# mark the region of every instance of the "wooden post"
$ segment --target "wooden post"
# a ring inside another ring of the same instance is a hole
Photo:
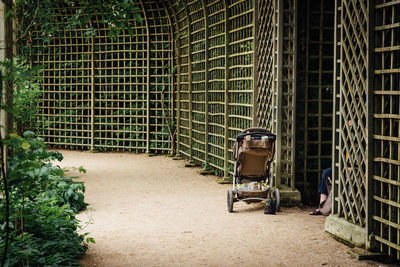
[[[180,95],[181,89],[181,69],[180,46],[180,40],[181,34],[177,32],[179,31],[178,27],[177,16],[175,11],[174,6],[177,2],[173,3],[169,0],[168,1],[168,3],[171,7],[172,16],[175,20],[176,26],[175,32],[178,34],[174,36],[172,36],[174,48],[173,53],[176,58],[177,70],[176,89],[177,87],[176,98],[176,152],[176,156],[179,157],[180,155],[180,140],[181,128],[180,130],[181,124],[181,93]]]
[[[343,47],[342,49],[343,44],[342,44],[344,32],[343,27],[343,18],[344,20],[343,11],[343,6],[341,3],[340,8],[340,23],[341,21],[340,30],[340,40],[337,41],[340,42],[340,66],[338,70],[340,78],[336,94],[337,93],[339,95],[339,99],[338,97],[339,103],[337,108],[338,114],[338,122],[339,126],[338,131],[338,150],[339,148],[338,155],[338,171],[337,175],[338,181],[338,208],[337,210],[338,214],[341,214],[341,209],[342,205],[339,204],[340,200],[340,198],[339,194],[343,191],[342,184],[340,180],[340,173],[343,168],[342,165],[342,161],[340,157],[341,157],[343,146],[343,142],[341,136],[342,135],[343,123],[342,117],[340,112],[342,108],[342,98],[343,94],[340,92],[344,77],[343,78],[342,64],[342,60],[344,56],[343,53]],[[337,11],[339,11],[339,6],[337,6]]]
[[[322,116],[323,112],[322,105],[323,104],[322,99],[322,81],[323,75],[322,77],[323,61],[323,39],[324,11],[324,2],[322,1],[320,5],[320,13],[321,13],[319,21],[319,40],[320,44],[318,54],[319,59],[318,66],[319,70],[318,75],[318,104],[318,138],[319,142],[318,143],[318,155],[321,155],[322,143]],[[319,158],[318,163],[318,170],[321,170],[321,161]]]
[[[334,43],[333,47],[334,51],[333,61],[333,103],[332,134],[333,139],[332,146],[332,161],[331,165],[332,169],[332,197],[333,195],[332,202],[332,214],[337,214],[336,199],[337,191],[337,187],[336,183],[338,179],[336,160],[338,159],[338,154],[336,148],[337,142],[338,144],[338,139],[336,129],[336,125],[338,124],[337,115],[337,107],[340,103],[337,102],[338,84],[338,56],[337,52],[338,42],[338,27],[339,27],[337,18],[338,12],[337,13],[338,7],[337,5],[339,0],[335,0],[334,11]]]
[[[177,112],[176,116],[177,120],[177,136],[176,140],[177,144],[176,151],[176,156],[180,156],[180,140],[181,128],[180,130],[181,124],[181,74],[181,68],[180,47],[180,42],[179,37],[177,37],[175,47],[176,51],[177,63]]]
[[[188,5],[185,5],[186,18],[188,25],[188,78],[188,82],[189,114],[189,159],[193,164],[193,103],[192,86],[193,88],[192,79],[192,35],[192,30],[190,13],[188,9]]]
[[[293,81],[292,82],[293,86],[292,91],[293,96],[292,97],[292,126],[291,131],[292,129],[291,152],[291,178],[290,176],[291,182],[291,189],[295,191],[296,166],[295,153],[296,149],[295,145],[296,141],[296,107],[297,99],[296,95],[297,81],[297,36],[298,24],[297,20],[298,8],[298,0],[294,0],[293,6],[294,10],[292,10],[293,14],[293,24],[294,22],[293,29],[293,64],[292,77]]]
[[[143,0],[140,1],[142,7],[146,29],[146,43],[147,47],[146,52],[147,53],[146,58],[147,58],[146,63],[147,63],[146,70],[146,101],[146,153],[149,154],[150,152],[150,58],[151,60],[150,51],[150,33],[148,19],[146,11],[143,2]]]
[[[203,10],[204,10],[205,28],[205,134],[205,152],[204,160],[205,164],[205,168],[207,168],[207,166],[209,155],[209,95],[208,97],[209,91],[209,57],[208,53],[209,47],[209,42],[208,15],[207,4],[205,0],[202,0]]]
[[[224,114],[224,179],[228,179],[229,175],[228,170],[229,162],[228,155],[229,149],[228,151],[229,139],[229,84],[229,11],[228,4],[227,0],[224,0],[225,8],[225,64],[225,101],[224,105],[225,109]]]
[[[277,112],[276,113],[277,117],[276,118],[277,135],[276,148],[276,177],[275,186],[279,188],[281,184],[282,170],[282,122],[283,114],[282,97],[283,99],[282,90],[282,86],[283,64],[283,7],[283,0],[278,0],[277,12],[278,20],[277,31],[278,29],[277,38],[277,73],[276,80],[277,78],[276,99],[277,99],[276,108]]]
[[[170,69],[171,69],[170,74],[171,74],[170,81],[170,86],[169,93],[171,97],[170,98],[170,116],[172,119],[175,118],[174,111],[175,107],[174,90],[175,79],[174,78],[174,72],[171,71],[174,69],[174,55],[176,47],[175,48],[174,35],[174,27],[172,18],[169,10],[166,6],[166,2],[162,2],[162,4],[168,17],[170,28],[169,38],[167,39],[171,40],[171,48]],[[172,155],[177,151],[173,151],[174,146],[173,141],[174,143],[174,137],[172,132],[171,141],[171,149],[170,154]],[[168,4],[170,4],[169,1]],[[174,129],[169,129],[172,130]]]
[[[373,179],[373,164],[374,150],[373,129],[374,125],[373,121],[374,105],[374,69],[375,65],[374,58],[374,49],[375,33],[374,28],[375,16],[375,0],[370,0],[367,5],[368,11],[368,25],[367,36],[368,40],[367,55],[367,84],[368,88],[366,88],[367,92],[367,139],[366,150],[367,154],[366,179],[366,188],[365,186],[367,202],[366,203],[366,225],[367,237],[366,244],[368,249],[375,246],[375,240],[369,238],[373,231],[373,218],[374,214],[373,201],[374,194]]]
[[[94,53],[95,47],[95,39],[92,35],[91,40],[91,102],[90,100],[91,106],[91,141],[90,148],[92,152],[94,149],[94,119],[95,101],[95,70],[94,66],[95,62],[94,56],[95,58],[95,51]]]
[[[5,18],[4,24],[5,30],[5,58],[12,62],[14,57],[14,40],[13,27],[14,25],[13,20],[13,16],[8,16],[8,18]],[[9,107],[13,107],[13,86],[12,82],[7,80],[5,83],[4,97],[5,105]],[[13,129],[13,114],[5,111],[5,120],[4,124],[6,129],[5,134],[8,135],[7,130]],[[5,7],[4,14],[6,14],[12,10],[13,6],[13,0],[7,0],[3,3],[5,3]]]
[[[306,62],[305,85],[304,110],[305,108],[304,125],[304,162],[303,173],[303,188],[304,192],[307,192],[307,175],[308,163],[306,159],[307,159],[308,155],[308,124],[308,108],[309,92],[308,87],[309,89],[309,61],[310,51],[309,53],[310,42],[309,37],[310,39],[310,15],[311,17],[310,8],[310,0],[307,0],[307,8],[306,29],[307,27],[306,34],[306,59],[305,57]]]
[[[252,99],[253,113],[253,120],[252,124],[254,128],[258,126],[258,114],[257,107],[258,109],[257,101],[259,89],[258,86],[259,73],[258,72],[259,60],[258,56],[259,50],[259,42],[257,36],[259,28],[258,29],[259,23],[258,19],[259,13],[258,15],[259,11],[258,8],[259,0],[254,0],[254,16],[253,21],[254,19],[253,34],[253,78],[254,76],[253,85],[253,95]]]

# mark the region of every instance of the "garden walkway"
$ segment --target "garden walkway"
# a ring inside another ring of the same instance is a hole
[[[359,262],[347,255],[348,247],[332,239],[324,230],[324,217],[309,216],[307,211],[297,208],[285,208],[277,215],[263,215],[263,205],[255,204],[236,203],[234,207],[235,212],[230,214],[226,210],[226,192],[230,185],[220,185],[216,183],[216,177],[199,175],[196,168],[184,168],[184,161],[175,161],[164,156],[150,157],[142,154],[120,153],[97,153],[61,151],[66,159],[59,165],[63,167],[75,167],[84,166],[88,173],[81,176],[86,186],[86,200],[90,205],[87,210],[79,214],[79,219],[84,222],[93,221],[83,230],[93,236],[97,244],[91,244],[87,253],[80,262],[85,266],[259,266],[379,266],[374,262]]]

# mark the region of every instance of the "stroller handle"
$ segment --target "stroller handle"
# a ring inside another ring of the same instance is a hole
[[[267,138],[271,141],[275,141],[276,139],[276,135],[268,132],[260,132],[256,131],[258,132],[251,132],[243,133],[239,134],[236,138],[237,143],[245,138],[245,136],[250,135],[267,136]]]

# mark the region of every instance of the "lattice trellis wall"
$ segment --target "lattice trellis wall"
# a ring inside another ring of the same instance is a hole
[[[336,196],[333,205],[333,213],[345,218],[353,223],[364,227],[366,222],[366,191],[367,149],[366,145],[367,139],[367,70],[368,66],[367,57],[368,38],[367,40],[368,24],[367,1],[344,1],[337,1],[337,19],[340,29],[336,34],[338,47],[335,55],[341,60],[336,66],[336,74],[339,78],[336,83],[335,90],[336,101],[335,106],[336,115],[334,128],[336,129],[335,146],[337,150],[334,154],[334,160],[335,164],[333,172]]]
[[[373,217],[373,226],[375,237],[379,244],[380,250],[399,259],[400,259],[400,144],[399,146],[400,138],[400,94],[400,5],[399,1],[382,1],[376,1],[375,12],[376,22],[375,29],[375,81],[373,86],[374,114],[374,127],[373,138],[374,142],[373,163],[373,206],[374,210]]]
[[[249,0],[223,1],[182,1],[171,3],[170,13],[175,15],[178,30],[177,57],[179,68],[176,97],[177,101],[176,110],[178,123],[177,136],[177,144],[178,152],[192,160],[202,163],[206,167],[211,166],[217,170],[226,177],[232,172],[231,151],[235,136],[244,129],[252,126],[253,72],[254,12],[253,1]]]
[[[366,245],[374,247],[375,241],[380,251],[400,259],[400,189],[399,138],[400,134],[399,125],[400,57],[400,3],[396,1],[354,1],[342,0],[337,2],[336,10],[335,67],[335,96],[334,100],[335,112],[334,127],[335,131],[334,142],[334,192],[333,213],[365,229],[367,236]]]
[[[295,118],[296,94],[296,11],[297,0],[276,0],[274,1],[259,1],[257,13],[258,15],[257,40],[257,78],[256,121],[258,126],[266,128],[277,134],[277,148],[273,171],[276,176],[276,186],[283,184],[293,189],[295,184],[294,170],[295,166]]]
[[[256,65],[258,78],[257,81],[257,98],[255,104],[257,107],[256,111],[257,113],[256,117],[258,126],[263,127],[274,133],[276,132],[276,95],[274,83],[274,71],[270,71],[274,69],[274,56],[275,52],[274,41],[276,38],[274,28],[275,30],[275,14],[277,7],[275,6],[276,2],[274,1],[260,0],[258,3],[258,21],[257,38],[258,42],[257,47],[257,56]]]
[[[165,124],[166,118],[171,116],[172,98],[171,80],[172,58],[171,26],[163,4],[151,1],[143,2],[137,0],[136,5],[141,8],[140,15],[145,18],[143,25],[134,21],[133,36],[125,32],[114,39],[109,38],[107,28],[96,19],[91,23],[97,30],[97,37],[85,37],[85,29],[66,30],[62,37],[53,39],[45,51],[37,54],[33,64],[46,64],[42,85],[43,95],[40,107],[43,125],[46,130],[42,133],[47,143],[53,146],[72,148],[106,150],[132,150],[142,152],[170,150],[170,143],[168,130]],[[63,7],[54,16],[63,24],[73,12],[69,7]]]
[[[277,158],[280,159],[281,170],[279,170],[279,159],[277,162],[277,170],[278,174],[281,178],[277,183],[278,185],[282,183],[294,189],[295,187],[295,136],[296,122],[295,118],[296,110],[296,44],[296,10],[297,0],[280,0],[278,6],[278,12],[280,13],[278,25],[279,29],[283,34],[278,40],[278,55],[283,59],[277,60],[278,64],[276,67],[278,70],[277,80],[278,88],[282,92],[278,92],[277,107],[277,133],[279,137],[277,144],[281,149],[277,154]]]
[[[123,33],[115,39],[109,38],[107,28],[96,20],[91,23],[97,30],[97,35],[93,38],[84,37],[85,29],[73,29],[61,38],[55,38],[45,53],[37,54],[34,64],[49,63],[43,85],[44,98],[41,107],[44,125],[50,126],[43,134],[49,145],[73,148],[105,150],[109,149],[132,150],[139,152],[164,151],[171,149],[171,139],[169,135],[168,118],[176,118],[177,126],[176,136],[177,152],[207,167],[212,167],[226,177],[232,173],[231,150],[236,135],[246,128],[251,127],[253,118],[253,105],[254,27],[254,0],[208,1],[165,1],[137,0],[135,5],[141,8],[140,14],[144,19],[142,24],[134,21],[133,36]],[[66,7],[58,10],[57,18],[64,20],[74,12]],[[172,44],[172,33],[177,41]],[[51,99],[60,99],[59,104]],[[172,83],[176,88],[172,94]],[[176,111],[174,117],[170,110]]]
[[[327,0],[318,2],[307,0],[299,1],[298,29],[299,33],[298,50],[297,54],[299,78],[297,82],[296,131],[296,186],[302,193],[302,201],[308,203],[318,201],[318,186],[322,171],[331,166],[332,160],[332,119],[333,97],[333,62],[334,14],[334,1]]]
[[[227,178],[232,172],[231,150],[236,135],[244,129],[252,126],[254,113],[254,74],[255,21],[256,9],[252,0],[210,1],[137,1],[144,24],[135,22],[134,37],[124,33],[115,40],[108,38],[105,26],[98,21],[91,22],[99,31],[95,38],[84,37],[85,29],[73,29],[69,35],[54,40],[45,53],[38,54],[34,63],[50,62],[43,85],[44,96],[41,110],[44,125],[50,126],[43,134],[50,145],[72,148],[107,150],[107,149],[132,150],[139,152],[164,151],[171,149],[171,139],[166,124],[169,118],[176,118],[176,151],[206,167],[212,167]],[[283,148],[279,152],[278,171],[279,181],[293,188],[294,163],[295,45],[295,1],[274,1],[265,22],[269,24],[269,34],[274,36],[266,47],[271,58],[267,65],[274,70],[264,67],[268,82],[280,90],[278,94],[269,92],[269,101],[274,99],[274,108],[265,103],[258,103],[261,126],[274,118],[267,127],[274,125],[273,132],[279,132],[279,141]],[[262,109],[270,109],[268,120],[262,118]],[[58,13],[68,11],[71,15],[73,10],[61,9]],[[68,14],[63,14],[58,19],[67,19]],[[60,99],[59,104],[50,99]],[[68,45],[77,43],[77,48]],[[61,94],[60,88],[68,91]],[[172,33],[176,41],[172,43]],[[170,91],[173,83],[175,91]],[[174,117],[170,110],[176,111]]]
[[[79,148],[91,148],[91,70],[92,69],[91,52],[93,48],[87,43],[87,39],[84,35],[85,29],[70,29],[65,31],[65,35],[60,38],[54,39],[50,45],[44,50],[39,49],[40,47],[36,45],[39,52],[36,56],[33,63],[42,64],[46,65],[43,75],[42,89],[43,93],[40,108],[43,126],[47,129],[42,134],[48,144],[52,145],[75,146]],[[73,9],[61,8],[57,12],[61,15],[55,15],[59,24],[66,23],[68,16],[73,13]]]

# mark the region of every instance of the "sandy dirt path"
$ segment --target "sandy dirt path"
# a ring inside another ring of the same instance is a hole
[[[184,168],[184,161],[175,161],[164,156],[150,157],[142,154],[120,153],[97,153],[62,151],[65,159],[59,166],[66,167],[76,167],[83,166],[88,171],[82,177],[87,189],[85,196],[90,206],[77,217],[84,222],[93,221],[83,230],[93,236],[97,244],[91,244],[87,253],[80,262],[85,266],[265,266],[380,266],[375,262],[360,262],[347,255],[348,247],[332,239],[324,230],[324,216],[310,216],[307,211],[297,208],[285,208],[277,215],[263,215],[263,205],[255,204],[235,203],[233,214],[226,211],[226,193],[230,185],[220,185],[216,183],[216,177],[199,175],[196,168]]]

